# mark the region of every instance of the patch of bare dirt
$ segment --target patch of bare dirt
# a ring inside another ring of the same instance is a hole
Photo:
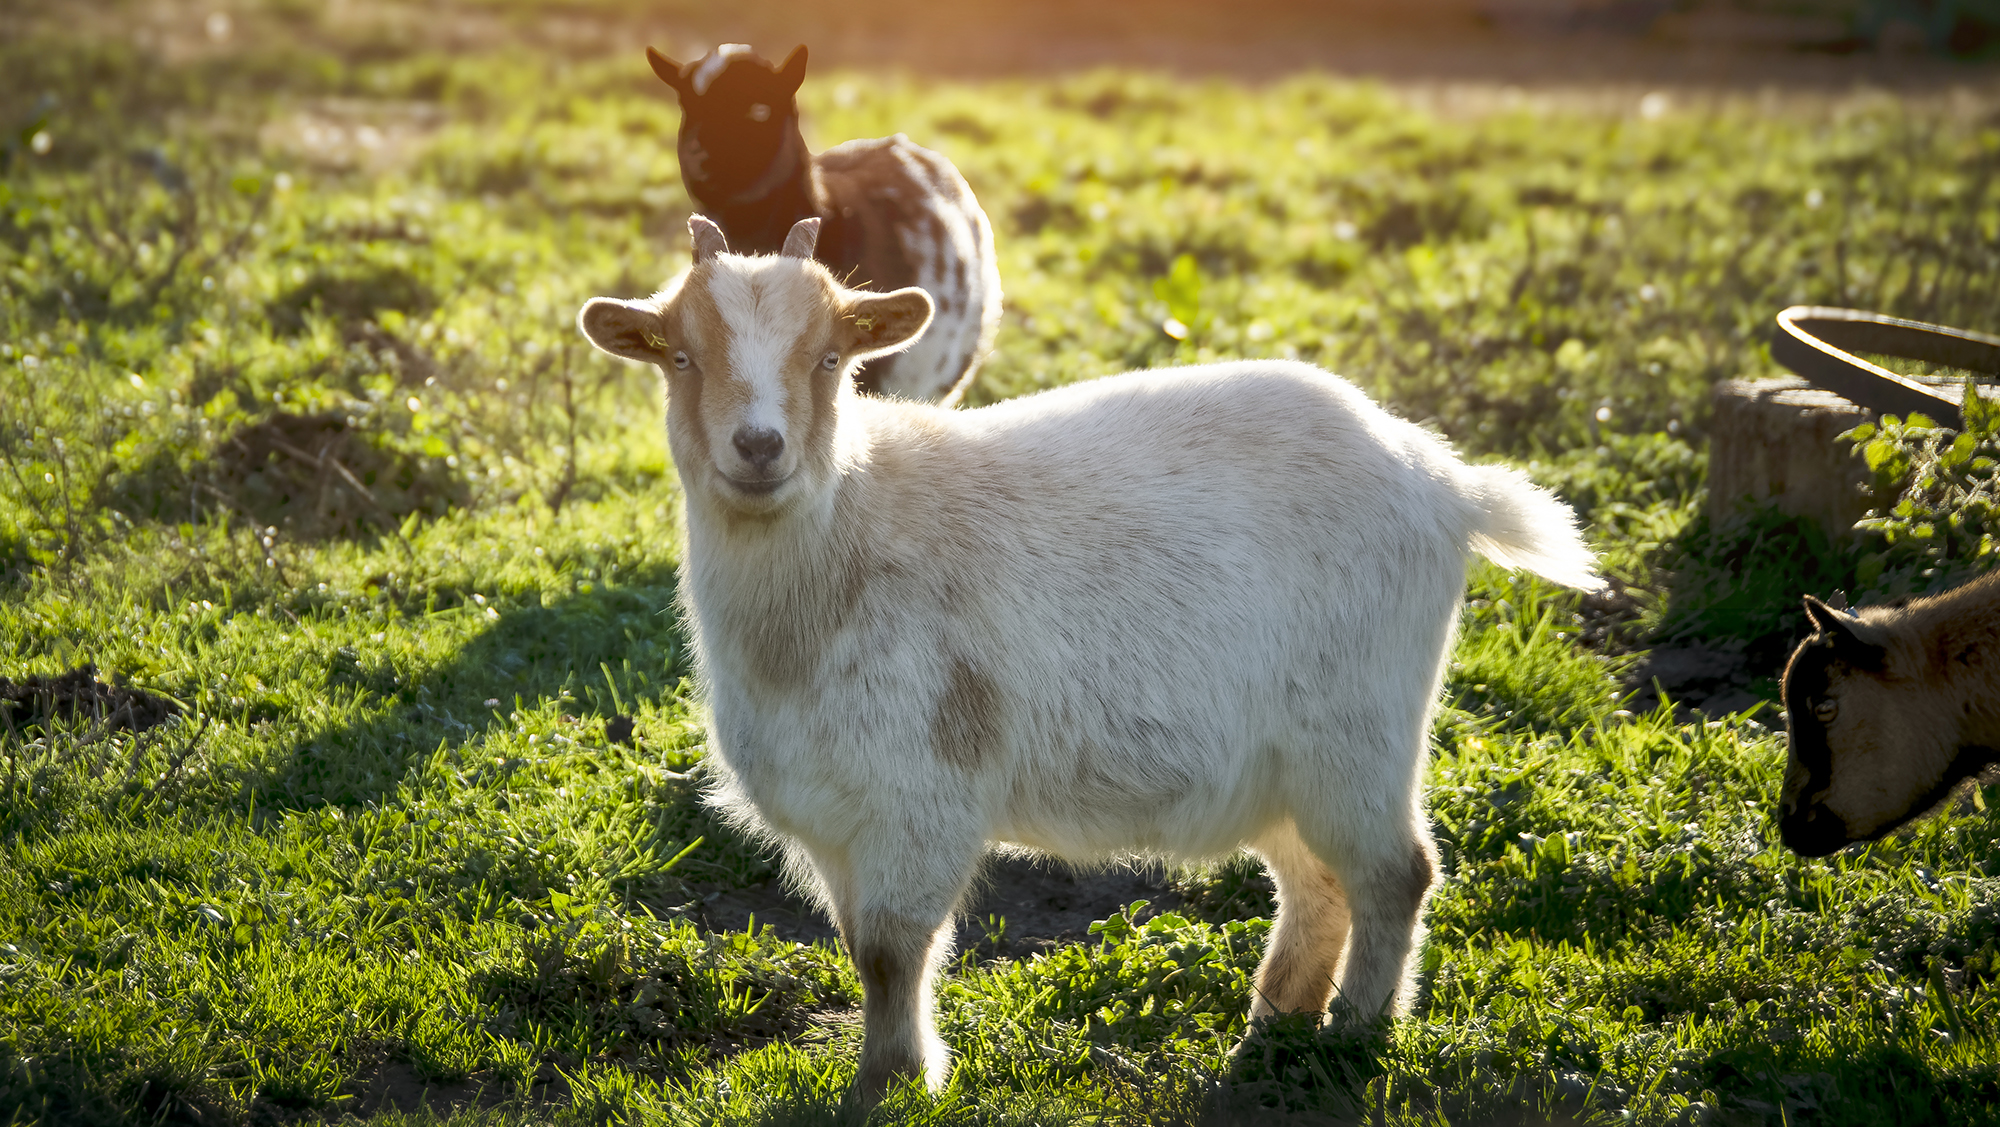
[[[407,1063],[387,1061],[353,1078],[343,1093],[351,1097],[335,1105],[341,1113],[365,1118],[389,1112],[413,1114],[427,1107],[441,1120],[446,1120],[460,1112],[492,1107],[505,1102],[566,1106],[568,1102],[567,1085],[553,1068],[543,1068],[526,1092],[511,1092],[493,1078],[477,1075],[453,1082],[427,1078]]]
[[[65,722],[94,721],[116,730],[145,731],[180,713],[179,706],[169,699],[138,689],[99,681],[95,665],[85,664],[58,675],[29,677],[18,683],[0,677],[0,727],[17,733],[46,728],[57,718]]]
[[[206,491],[262,526],[273,526],[292,536],[312,538],[366,530],[394,530],[413,511],[434,517],[465,501],[468,487],[439,460],[418,458],[377,444],[352,417],[329,413],[299,415],[280,411],[263,422],[241,428],[222,443],[207,472]]]
[[[1154,913],[1179,908],[1183,899],[1161,866],[1119,866],[1096,871],[1078,871],[1056,862],[1024,855],[994,852],[987,857],[979,882],[956,918],[956,951],[973,951],[982,957],[1007,956],[1021,959],[1090,937],[1089,924],[1113,915],[1135,901],[1148,900]],[[739,931],[751,925],[773,927],[782,938],[803,943],[837,939],[837,930],[820,910],[776,880],[745,888],[695,887],[701,898],[688,914],[710,932]]]
[[[1779,723],[1779,704],[1767,701],[1756,690],[1757,680],[1742,640],[1711,642],[1697,640],[1684,643],[1664,644],[1652,648],[1627,676],[1627,686],[1634,694],[1627,708],[1639,713],[1657,708],[1662,699],[1673,701],[1684,720],[1716,718],[1740,712],[1764,701],[1766,705],[1755,718],[1769,726]]]

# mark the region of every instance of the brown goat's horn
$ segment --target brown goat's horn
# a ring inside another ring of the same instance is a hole
[[[693,242],[695,263],[699,264],[707,261],[722,253],[727,253],[729,249],[725,234],[717,224],[704,215],[694,214],[688,219],[688,227]]]
[[[660,79],[678,92],[684,91],[680,64],[665,56],[649,45],[646,52],[649,64]]]
[[[811,217],[797,221],[789,232],[782,249],[783,256],[809,259],[813,257],[822,220],[818,217]]]

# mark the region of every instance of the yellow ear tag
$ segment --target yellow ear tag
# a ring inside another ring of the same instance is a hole
[[[875,323],[874,318],[865,316],[856,318],[855,323],[856,327],[864,332],[868,331],[872,331]]]
[[[664,338],[650,331],[644,331],[643,336],[646,343],[654,349],[662,352],[666,350],[667,342]]]

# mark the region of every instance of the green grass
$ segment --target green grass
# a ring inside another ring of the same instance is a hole
[[[835,1123],[856,1056],[858,983],[837,949],[694,928],[688,908],[705,891],[772,879],[774,863],[698,806],[704,747],[674,603],[677,536],[654,377],[587,353],[570,324],[585,297],[644,293],[686,261],[670,102],[631,57],[576,59],[515,46],[461,57],[289,45],[177,65],[143,65],[116,43],[56,39],[0,44],[0,541],[0,678],[55,673],[82,663],[179,703],[181,720],[138,734],[81,719],[0,733],[0,1123],[216,1123],[341,1114],[384,1062],[490,1093],[461,1123]],[[939,1020],[959,1062],[945,1093],[897,1092],[877,1122],[1013,1124],[1262,1121],[1279,1111],[1426,1123],[1567,1116],[1598,1123],[1994,1123],[2000,1102],[2000,828],[1981,804],[1823,862],[1780,850],[1769,817],[1785,754],[1770,712],[1694,725],[1622,709],[1618,677],[1655,634],[1782,631],[1774,608],[1853,562],[1770,521],[1733,540],[1703,523],[1702,423],[1715,379],[1770,371],[1761,334],[1778,306],[1813,300],[1970,324],[1996,307],[1992,127],[1949,108],[1847,99],[1781,110],[1704,100],[1657,118],[1522,108],[1447,119],[1380,89],[1306,77],[1260,87],[1103,73],[971,84],[859,73],[816,75],[804,91],[816,143],[903,130],[957,160],[996,223],[1009,311],[979,402],[1142,364],[1293,354],[1331,366],[1479,456],[1513,458],[1571,500],[1638,609],[1598,636],[1575,596],[1475,567],[1428,786],[1447,876],[1432,903],[1416,1013],[1388,1029],[1278,1027],[1233,1059],[1270,902],[1246,865],[1183,875],[1184,915],[1135,908],[1105,921],[1096,939],[1029,959],[958,960],[940,987]],[[386,138],[370,165],[306,145],[305,125],[346,114]],[[320,440],[353,481],[274,442]],[[438,1123],[432,1110],[382,1115],[385,1124]],[[626,715],[634,742],[607,740],[604,722]]]

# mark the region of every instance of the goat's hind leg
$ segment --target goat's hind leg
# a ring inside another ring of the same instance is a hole
[[[1256,976],[1250,1015],[1252,1021],[1279,1013],[1324,1011],[1332,992],[1335,974],[1349,933],[1349,910],[1345,892],[1336,876],[1301,840],[1295,826],[1289,823],[1254,844],[1254,851],[1263,858],[1277,889],[1277,918]]]
[[[1339,971],[1339,997],[1364,1019],[1405,1011],[1415,984],[1408,972],[1409,957],[1422,936],[1421,913],[1437,871],[1436,849],[1425,829],[1412,817],[1349,853],[1335,854],[1324,844],[1314,851],[1331,860],[1340,884],[1347,893],[1351,919],[1348,953]],[[1308,832],[1307,843],[1319,845]]]

